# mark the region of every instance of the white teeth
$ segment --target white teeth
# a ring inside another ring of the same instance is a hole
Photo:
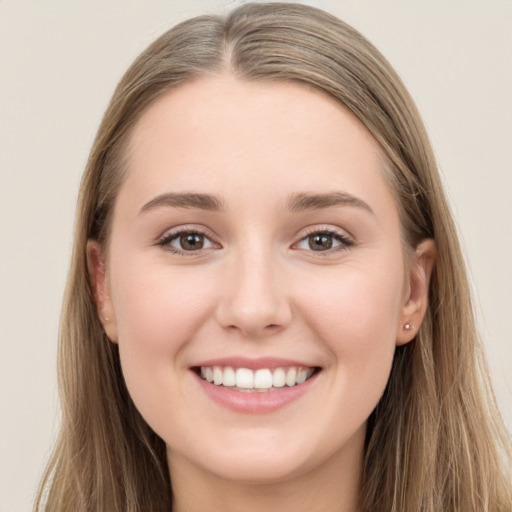
[[[292,386],[296,384],[296,380],[297,372],[296,368],[293,367],[289,369],[286,375],[286,382],[287,386]]]
[[[298,373],[296,379],[297,384],[300,384],[304,382],[312,375],[313,371],[311,368],[305,369],[301,368]]]
[[[254,373],[250,369],[242,368],[238,368],[236,371],[236,386],[240,388],[250,389],[254,388]]]
[[[274,372],[272,377],[272,381],[273,387],[275,387],[279,388],[284,386],[286,382],[286,376],[284,370],[281,368],[277,368]]]
[[[223,384],[223,371],[221,367],[215,366],[213,369],[213,382],[215,385],[219,385]]]
[[[273,379],[271,371],[268,369],[260,369],[255,372],[254,383],[254,387],[258,389],[267,389],[272,387],[273,383]]]
[[[281,388],[285,386],[292,387],[306,381],[314,372],[314,368],[304,368],[296,367],[269,369],[265,368],[259,369],[254,371],[246,368],[237,368],[216,366],[210,367],[200,367],[200,377],[213,385],[237,388],[241,391],[257,390],[264,391],[274,388]]]
[[[236,384],[236,378],[234,369],[230,367],[226,367],[224,370],[223,377],[223,385],[226,386],[235,386]]]

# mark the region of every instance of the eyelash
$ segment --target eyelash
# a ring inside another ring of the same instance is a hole
[[[316,251],[312,249],[302,249],[308,252],[311,252],[319,256],[325,256],[345,250],[354,245],[354,241],[348,236],[330,228],[312,228],[296,243],[291,247],[296,249],[298,245],[314,235],[325,235],[339,242],[339,245],[325,250]],[[184,256],[193,256],[201,253],[210,247],[194,250],[189,250],[179,249],[171,245],[172,242],[187,234],[194,235],[200,235],[213,246],[222,247],[218,244],[210,239],[212,238],[200,229],[196,228],[182,229],[166,235],[157,242],[157,245],[172,253]]]
[[[316,227],[314,228],[310,228],[302,238],[298,242],[294,244],[294,247],[306,240],[314,235],[325,235],[339,242],[339,245],[328,249],[324,251],[315,251],[312,249],[303,249],[321,257],[327,256],[346,250],[355,245],[354,240],[345,234],[339,232],[331,228],[325,227],[320,228]]]
[[[184,256],[193,256],[199,254],[204,250],[206,250],[202,248],[197,250],[185,250],[176,248],[171,245],[171,242],[178,239],[184,235],[199,235],[203,237],[205,241],[207,241],[213,245],[221,246],[211,240],[211,236],[208,235],[200,229],[196,228],[190,228],[188,229],[181,229],[177,231],[167,234],[157,242],[157,245],[170,252],[176,254]]]

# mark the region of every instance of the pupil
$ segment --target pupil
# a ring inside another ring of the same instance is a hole
[[[202,235],[198,234],[183,234],[180,238],[180,242],[183,249],[188,250],[198,250],[202,248],[204,243]]]
[[[317,251],[330,249],[332,246],[332,238],[330,235],[322,234],[316,234],[309,237],[309,244],[311,249]]]

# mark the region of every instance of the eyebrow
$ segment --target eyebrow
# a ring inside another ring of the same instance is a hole
[[[148,202],[140,209],[139,214],[140,215],[150,210],[162,207],[192,208],[218,212],[225,209],[223,201],[214,196],[208,194],[192,193],[166,193],[158,196]]]
[[[289,199],[287,203],[287,209],[296,212],[300,212],[339,206],[350,206],[363,209],[373,214],[374,213],[370,206],[363,200],[349,193],[334,191],[335,192],[323,193],[303,193],[293,194]]]
[[[286,210],[294,212],[301,212],[338,206],[350,206],[363,209],[373,214],[374,213],[370,206],[363,200],[349,193],[336,191],[327,193],[297,193],[290,196],[286,204]],[[209,194],[193,193],[166,193],[158,196],[146,203],[139,211],[139,215],[151,210],[163,207],[188,208],[198,209],[216,212],[221,211],[226,209],[223,201],[215,196]]]

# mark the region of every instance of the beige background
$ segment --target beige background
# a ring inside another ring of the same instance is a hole
[[[75,198],[80,177],[92,139],[113,88],[128,64],[149,42],[180,19],[206,11],[217,12],[236,2],[139,0],[65,2],[33,0],[0,0],[0,429],[0,512],[27,512],[58,426],[56,383],[56,337],[61,299],[70,252]],[[359,29],[381,49],[400,73],[418,103],[431,136],[461,230],[475,291],[476,308],[499,401],[508,427],[512,431],[512,338],[510,333],[512,276],[512,67],[512,0],[368,1],[307,1],[335,13]]]

